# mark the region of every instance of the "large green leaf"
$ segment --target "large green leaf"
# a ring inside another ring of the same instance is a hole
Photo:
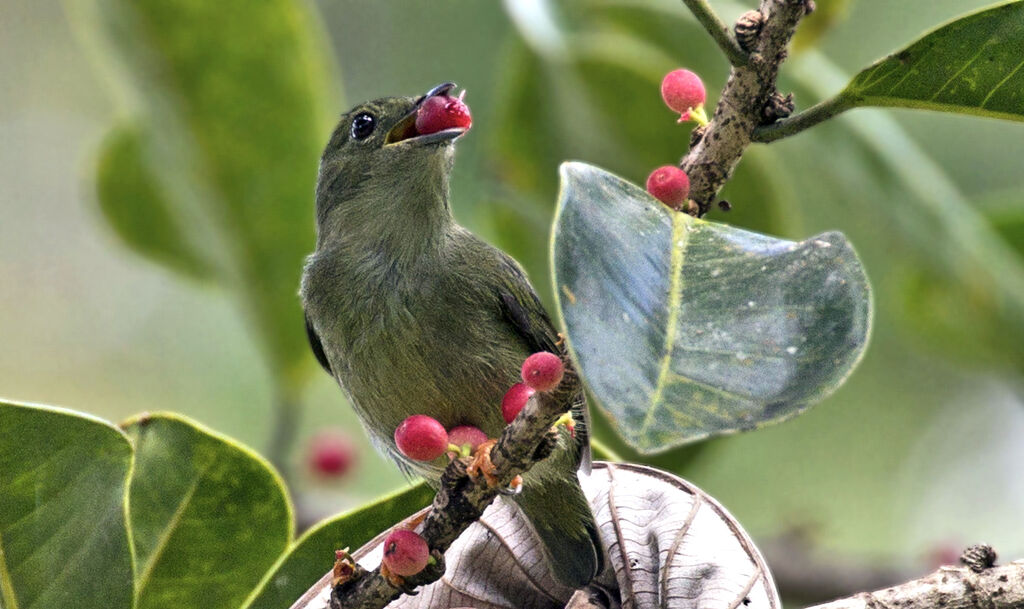
[[[964,16],[933,31],[904,49],[881,60],[858,74],[840,95],[840,99],[849,106],[895,106],[941,110],[1024,121],[1024,1],[1016,0]]]
[[[106,156],[102,170],[106,213],[122,215],[115,223],[120,233],[133,232],[127,243],[149,255],[153,250],[139,244],[172,242],[175,232],[187,232],[192,255],[217,269],[219,279],[239,299],[275,371],[291,382],[299,378],[300,362],[308,360],[296,291],[304,256],[313,247],[312,198],[320,149],[330,125],[326,108],[333,106],[334,79],[324,60],[330,54],[309,3],[299,0],[193,2],[189,0],[96,0],[72,5],[84,33],[100,50],[97,56],[108,59],[123,111],[148,134],[137,149]],[[141,175],[162,195],[134,201],[110,201],[109,195],[134,196],[139,188],[112,187],[118,174],[129,180]],[[174,223],[140,222],[141,213],[131,207],[149,204],[174,214]]]
[[[289,543],[293,533],[292,512],[281,481],[265,461],[250,450],[176,415],[142,415],[124,426],[136,449],[136,464],[130,492],[131,519],[137,568],[136,605],[138,609],[175,607],[234,608],[240,605]]]
[[[213,270],[190,243],[190,236],[175,213],[166,191],[152,173],[145,161],[145,140],[141,129],[135,125],[124,125],[109,134],[103,144],[97,170],[97,192],[99,208],[110,225],[122,240],[140,254],[186,275],[199,279],[209,279]]]
[[[0,609],[38,609],[67,606],[84,609],[128,609],[132,607],[133,567],[130,542],[126,524],[126,490],[132,457],[131,445],[119,430],[99,420],[58,409],[0,402]]]
[[[840,233],[827,233],[797,244],[672,212],[635,185],[587,164],[563,164],[561,193],[553,240],[556,291],[572,348],[590,388],[632,445],[643,452],[653,452],[711,435],[750,428],[790,417],[831,393],[846,378],[864,351],[872,315],[868,282],[852,247]]]
[[[413,486],[393,493],[364,506],[321,522],[306,532],[281,556],[246,602],[242,609],[280,609],[289,606],[327,572],[334,563],[334,550],[346,548],[357,549],[391,526],[428,505],[433,499],[434,491],[421,482]]]

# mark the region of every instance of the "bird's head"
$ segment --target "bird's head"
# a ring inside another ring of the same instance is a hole
[[[453,162],[453,141],[468,130],[463,127],[449,128],[427,134],[420,134],[416,128],[417,112],[428,98],[447,95],[455,87],[455,83],[444,83],[417,97],[387,97],[359,104],[342,116],[322,154],[316,192],[317,221],[321,229],[333,221],[331,217],[370,212],[374,204],[381,201],[422,200],[447,196],[447,181]]]

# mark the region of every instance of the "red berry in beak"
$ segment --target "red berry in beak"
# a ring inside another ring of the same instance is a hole
[[[426,542],[420,535],[412,531],[401,529],[394,531],[387,536],[384,543],[384,549],[382,561],[392,573],[404,577],[412,576],[420,572],[428,564],[430,557],[430,552]]]
[[[550,352],[539,352],[531,355],[524,361],[521,372],[524,382],[537,391],[545,392],[554,389],[561,382],[564,372],[564,367],[560,357]]]
[[[663,166],[651,173],[647,179],[646,188],[649,193],[667,205],[678,210],[687,200],[690,187],[689,179],[686,173],[676,166]]]
[[[449,442],[448,435],[444,428],[437,420],[425,415],[412,415],[403,421],[395,431],[394,438],[399,451],[408,458],[419,461],[430,461],[442,455],[446,451]]]
[[[436,95],[425,100],[418,109],[415,124],[416,130],[421,136],[453,128],[469,129],[472,123],[471,115],[468,107],[463,101],[461,96],[457,98],[440,95]]]
[[[682,115],[688,115],[689,111],[703,106],[706,100],[706,92],[703,82],[694,72],[684,69],[677,69],[667,74],[661,84],[661,94],[664,101],[669,108]]]

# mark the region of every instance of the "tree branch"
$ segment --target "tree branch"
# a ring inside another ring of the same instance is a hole
[[[748,58],[747,53],[740,46],[726,23],[719,18],[706,0],[682,0],[701,24],[708,32],[726,55],[730,63],[734,66],[742,66],[747,64]]]
[[[733,67],[711,121],[695,140],[688,154],[681,160],[680,167],[690,176],[690,196],[697,204],[702,215],[711,207],[716,195],[731,175],[758,126],[778,116],[765,113],[777,95],[776,82],[779,67],[788,54],[786,48],[800,20],[811,8],[810,0],[761,0],[759,11],[741,18],[748,31],[756,24],[756,29],[744,37],[750,52],[746,65]],[[782,106],[789,100],[779,99]]]
[[[854,107],[854,101],[840,94],[792,116],[778,121],[769,125],[763,125],[756,128],[753,134],[752,141],[762,143],[768,143],[791,136],[816,125]]]
[[[881,607],[898,607],[902,609],[931,609],[939,606],[945,609],[1018,609],[1024,606],[1024,561],[1017,561],[1007,564],[976,571],[968,567],[942,567],[926,577],[870,593],[862,593],[846,598],[815,606],[808,609],[875,609]]]
[[[472,477],[467,474],[465,460],[457,459],[450,463],[441,478],[440,489],[435,497],[431,511],[424,521],[421,534],[433,552],[441,555],[469,525],[476,521],[501,490],[509,486],[515,477],[527,471],[533,464],[546,456],[543,449],[552,426],[561,415],[568,412],[579,389],[579,378],[563,354],[566,370],[562,381],[556,389],[548,393],[538,392],[511,424],[507,426],[490,453],[497,485],[488,485],[484,476]],[[357,567],[354,576],[334,587],[330,602],[331,609],[381,609],[405,591],[381,575],[379,567],[370,573]],[[432,583],[444,575],[443,563],[404,580],[408,589]]]

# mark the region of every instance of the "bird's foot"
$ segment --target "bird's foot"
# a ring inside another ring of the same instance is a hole
[[[475,478],[482,473],[488,486],[494,488],[498,483],[497,477],[494,475],[496,468],[493,464],[490,457],[490,452],[496,444],[498,440],[490,439],[485,442],[481,443],[475,451],[471,462],[467,468],[466,472],[471,478]]]
[[[522,492],[523,482],[522,476],[517,475],[509,484],[506,488],[500,490],[499,493],[505,495],[512,496],[517,495]]]

